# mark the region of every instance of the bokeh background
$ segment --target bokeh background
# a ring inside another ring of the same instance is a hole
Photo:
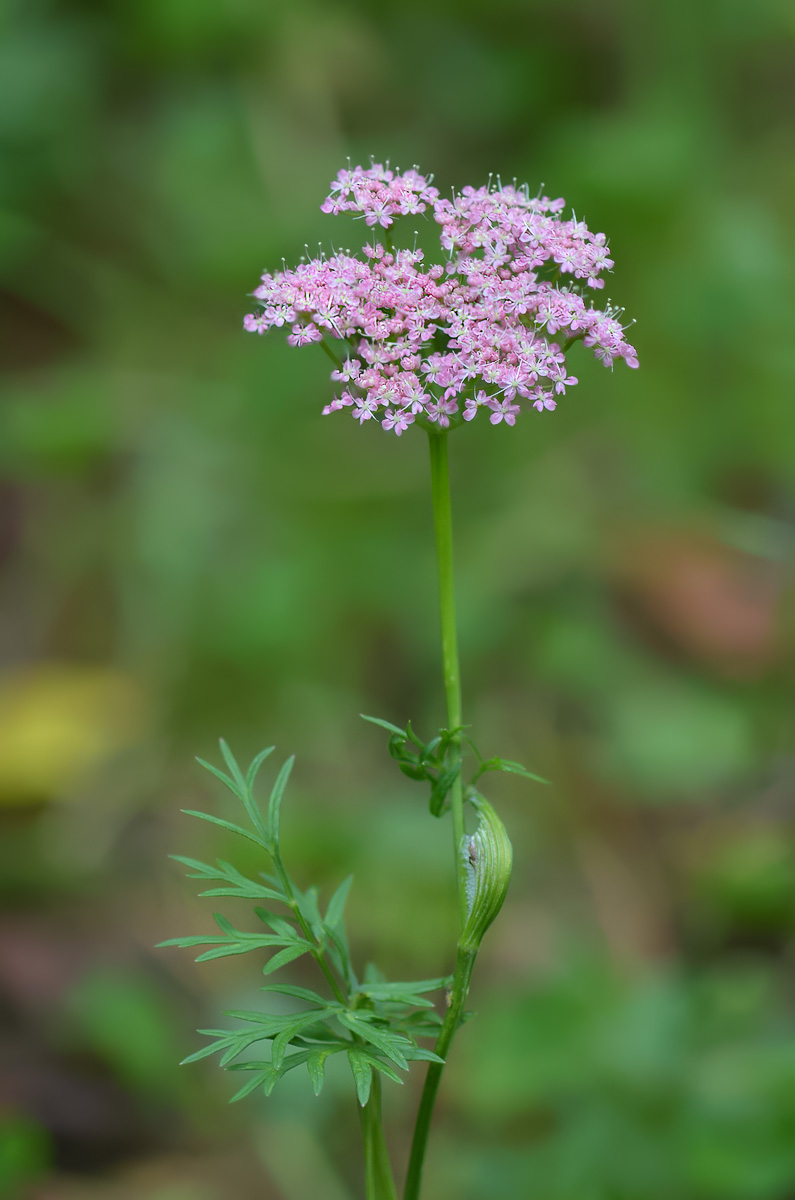
[[[791,1200],[795,1195],[795,848],[792,555],[795,538],[795,301],[792,284],[795,189],[795,11],[787,0],[603,0],[405,0],[400,6],[306,0],[5,0],[0,9],[0,471],[0,900],[0,1194],[42,1200],[353,1200],[360,1195],[357,1123],[344,1070],[317,1102],[298,1071],[272,1097],[226,1108],[236,1082],[209,1063],[177,1068],[227,1007],[251,1007],[259,979],[247,958],[195,967],[187,952],[153,950],[161,938],[207,929],[211,913],[167,853],[250,858],[178,812],[183,806],[228,811],[191,756],[214,757],[220,733],[244,759],[268,742],[299,756],[284,814],[287,852],[299,881],[330,889],[353,869],[349,921],[358,955],[405,979],[449,970],[453,926],[447,829],[429,819],[423,791],[395,772],[364,710],[432,732],[443,720],[425,440],[319,415],[329,390],[324,356],[241,333],[258,273],[320,241],[350,244],[362,229],[317,209],[345,156],[421,164],[444,190],[501,172],[562,196],[611,240],[617,266],[606,292],[633,316],[642,370],[606,372],[577,346],[571,363],[581,381],[554,415],[524,417],[513,430],[479,423],[454,435],[452,446],[466,715],[485,751],[522,759],[553,782],[548,789],[503,776],[491,788],[515,839],[516,873],[505,912],[488,937],[470,1002],[480,1015],[461,1035],[444,1087],[428,1168],[428,1197],[551,1200]],[[386,1095],[391,1141],[401,1175],[421,1071]]]

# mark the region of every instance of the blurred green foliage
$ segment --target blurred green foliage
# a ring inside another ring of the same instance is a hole
[[[434,729],[442,723],[426,454],[422,441],[319,415],[329,389],[324,357],[240,332],[259,272],[321,240],[349,243],[362,228],[318,213],[327,183],[347,156],[421,164],[444,190],[499,173],[546,186],[610,236],[617,267],[607,292],[636,319],[641,371],[610,374],[581,354],[578,386],[553,415],[456,433],[452,448],[466,715],[484,752],[514,756],[554,782],[549,790],[499,778],[492,790],[513,836],[518,868],[472,999],[481,1018],[461,1035],[429,1168],[429,1196],[523,1195],[551,1200],[788,1200],[795,1192],[792,999],[794,722],[792,588],[795,353],[791,215],[795,198],[792,5],[780,0],[649,3],[437,0],[391,6],[243,0],[6,0],[0,8],[0,582],[2,586],[0,785],[0,1191],[21,1195],[36,1176],[51,1200],[357,1195],[355,1115],[285,1084],[285,1098],[231,1119],[209,1071],[179,1083],[171,1065],[195,1048],[189,1031],[227,1007],[250,1007],[251,978],[237,968],[194,970],[149,950],[159,939],[204,920],[164,857],[176,847],[201,857],[229,850],[200,829],[188,847],[179,807],[204,807],[192,754],[210,754],[219,733],[252,754],[265,740],[299,756],[285,835],[305,886],[356,874],[348,918],[357,952],[403,978],[446,971],[452,915],[447,840],[355,713],[372,711]],[[404,1153],[411,1096],[389,1096],[396,1153]]]
[[[49,1159],[47,1137],[43,1130],[28,1119],[8,1114],[0,1122],[0,1184],[3,1188],[3,1195],[11,1198],[23,1195],[31,1181],[37,1179],[47,1168]]]

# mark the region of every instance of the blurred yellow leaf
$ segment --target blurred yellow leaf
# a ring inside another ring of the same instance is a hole
[[[61,796],[104,761],[136,740],[141,729],[142,707],[140,692],[132,679],[110,669],[58,663],[47,663],[0,673],[0,804],[19,804]]]

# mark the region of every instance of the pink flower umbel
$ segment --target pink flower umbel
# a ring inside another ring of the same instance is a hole
[[[360,257],[342,250],[263,277],[254,294],[262,311],[245,316],[244,329],[258,333],[287,325],[290,345],[321,344],[338,365],[331,378],[347,386],[323,411],[328,414],[348,407],[360,424],[374,418],[399,436],[414,422],[443,429],[474,420],[481,408],[488,411],[490,424],[514,425],[520,412],[550,410],[578,379],[567,371],[566,354],[578,339],[608,368],[619,358],[632,368],[639,366],[635,349],[625,340],[620,309],[594,307],[592,292],[605,286],[599,275],[613,267],[604,233],[592,234],[581,219],[562,220],[563,200],[530,195],[526,186],[466,187],[448,201],[415,169],[403,173],[377,164],[341,170],[321,210],[330,214],[351,212],[386,241],[364,245]],[[393,248],[391,232],[397,217],[431,213],[439,229],[442,262],[426,263],[423,250]]]

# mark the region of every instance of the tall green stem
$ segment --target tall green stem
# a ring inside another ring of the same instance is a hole
[[[446,433],[429,432],[432,493],[438,567],[443,669],[446,699],[448,728],[453,731],[462,725],[462,710],[453,567],[452,518]],[[461,848],[464,835],[463,798],[462,780],[459,772],[450,791],[456,876],[458,884],[460,927],[465,923],[467,907],[464,864],[462,860]],[[455,735],[450,750],[450,767],[461,763],[460,736]]]
[[[374,1071],[369,1098],[366,1105],[360,1110],[365,1152],[365,1179],[367,1200],[397,1200],[397,1196],[383,1130],[381,1103],[381,1077]]]
[[[446,433],[429,432],[432,491],[439,578],[443,668],[449,730],[458,729],[462,724],[462,710],[453,571],[452,520]],[[403,1200],[418,1200],[424,1160],[433,1112],[444,1064],[430,1063],[426,1077],[417,1116]],[[477,951],[476,947],[464,943],[459,934],[455,971],[447,1010],[435,1048],[440,1058],[445,1058],[461,1021]],[[466,873],[462,850],[465,833],[463,810],[463,786],[459,771],[450,793],[453,828],[455,870],[458,887],[460,931],[464,930],[467,914]],[[451,765],[461,762],[460,737],[456,736],[451,747]]]

